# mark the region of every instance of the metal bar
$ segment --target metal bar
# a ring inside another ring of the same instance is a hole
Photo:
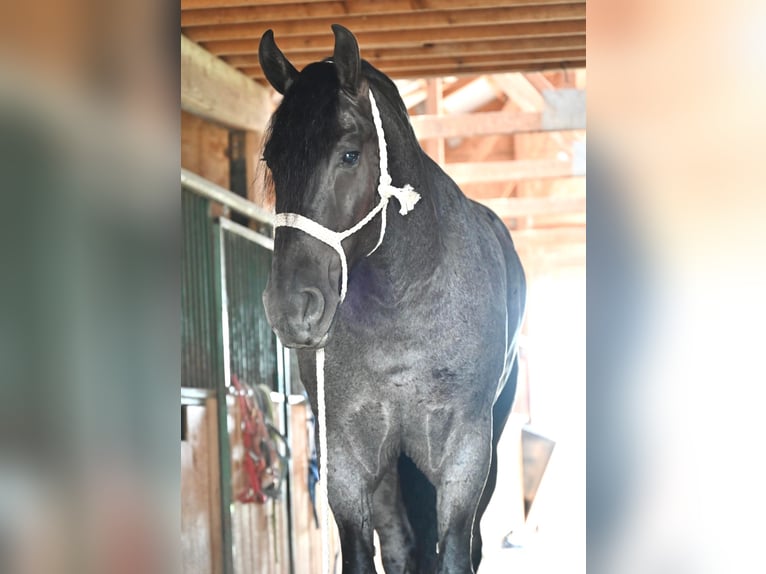
[[[185,169],[181,168],[181,181],[182,187],[185,187],[198,194],[225,205],[230,208],[253,219],[273,226],[274,215],[242,197],[196,174]]]
[[[274,247],[274,240],[255,231],[226,218],[220,218],[218,222],[221,228],[241,236],[261,246],[273,251]]]
[[[235,574],[233,560],[233,540],[231,506],[233,497],[232,485],[230,439],[228,431],[227,393],[230,382],[230,368],[228,306],[226,291],[226,273],[224,231],[219,225],[214,225],[214,237],[215,247],[214,251],[217,276],[215,284],[216,302],[220,315],[216,324],[220,330],[218,341],[220,345],[218,372],[223,379],[218,381],[217,390],[220,479],[220,493],[222,532],[223,574]]]
[[[296,519],[293,498],[293,444],[291,411],[292,405],[290,401],[291,396],[289,350],[284,347],[277,338],[276,342],[277,360],[277,368],[280,391],[286,399],[284,406],[285,428],[284,434],[290,449],[290,455],[288,459],[288,478],[285,493],[287,503],[286,507],[288,522],[288,543],[290,574],[295,574],[295,541],[297,537],[295,529]]]
[[[216,394],[215,390],[211,389],[207,389],[187,387],[181,387],[181,396],[182,400],[185,399],[200,400],[204,400],[208,398],[215,398]]]
[[[218,243],[218,247],[217,252],[220,258],[218,264],[219,279],[218,283],[219,287],[219,296],[218,300],[220,313],[221,345],[223,364],[223,387],[228,388],[231,383],[231,362],[230,333],[228,303],[227,281],[226,276],[226,254],[224,228],[220,223],[226,220],[221,219],[215,233]]]

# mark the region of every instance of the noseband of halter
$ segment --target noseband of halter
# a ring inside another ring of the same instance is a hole
[[[408,183],[401,188],[392,185],[392,179],[388,171],[388,163],[386,142],[380,114],[371,89],[369,95],[373,119],[377,134],[379,147],[380,178],[377,190],[381,200],[365,217],[352,227],[342,232],[336,232],[306,217],[296,213],[279,213],[275,215],[274,227],[275,231],[279,227],[290,227],[301,230],[331,247],[338,253],[341,262],[342,274],[340,294],[340,302],[344,300],[347,292],[348,272],[348,265],[346,256],[342,245],[342,241],[360,230],[379,213],[381,214],[381,226],[379,239],[375,246],[367,255],[371,255],[381,244],[385,235],[387,206],[391,197],[396,198],[400,206],[399,213],[404,216],[411,211],[421,197]]]

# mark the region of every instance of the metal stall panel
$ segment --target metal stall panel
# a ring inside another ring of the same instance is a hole
[[[278,375],[277,341],[267,320],[261,299],[271,268],[273,240],[228,220],[220,219],[223,232],[223,248],[225,256],[226,307],[228,326],[229,367],[231,374],[251,384],[267,384],[273,391],[283,393]]]
[[[182,193],[181,330],[181,386],[187,389],[206,389],[214,391],[221,376],[218,370],[220,365],[216,301],[214,294],[215,280],[213,249],[213,223],[209,214],[209,200],[184,189]]]
[[[242,444],[236,441],[241,421],[236,407],[235,392],[231,382],[234,377],[250,386],[264,385],[269,388],[275,416],[274,424],[290,444],[288,411],[286,401],[288,390],[285,385],[284,352],[267,322],[261,299],[270,272],[273,247],[273,239],[221,217],[218,232],[221,286],[222,333],[225,370],[227,436],[233,439],[228,445],[231,457],[222,461],[224,481],[229,481],[224,488],[228,490],[232,549],[232,571],[236,574],[288,574],[293,572],[291,511],[289,478],[282,488],[279,498],[266,500],[264,504],[239,502],[231,486],[232,477],[241,471]],[[282,455],[288,452],[280,445]]]

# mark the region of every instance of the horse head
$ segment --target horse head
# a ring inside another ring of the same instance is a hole
[[[352,32],[334,24],[335,45],[332,59],[310,64],[299,73],[276,46],[271,29],[264,34],[260,43],[259,58],[267,80],[284,98],[272,118],[263,153],[275,195],[277,217],[285,221],[308,221],[308,227],[285,223],[276,227],[272,269],[263,299],[268,320],[285,346],[316,349],[326,344],[336,311],[342,300],[348,273],[355,263],[376,247],[382,223],[371,220],[349,235],[341,234],[359,224],[376,206],[379,174],[378,145],[371,109],[368,81],[362,75],[359,48]],[[330,241],[318,237],[330,234]],[[321,230],[312,235],[312,228]]]

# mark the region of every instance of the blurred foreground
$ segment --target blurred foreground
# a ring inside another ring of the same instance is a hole
[[[12,573],[173,572],[177,566],[179,506],[178,103],[178,7],[146,2],[5,2],[0,7],[0,381],[0,571]],[[589,240],[588,247],[588,571],[614,574],[664,572],[763,572],[766,564],[760,549],[766,473],[759,459],[764,431],[758,391],[766,378],[763,366],[766,216],[762,169],[766,115],[766,55],[761,40],[766,8],[746,10],[743,4],[596,1],[588,3]]]

